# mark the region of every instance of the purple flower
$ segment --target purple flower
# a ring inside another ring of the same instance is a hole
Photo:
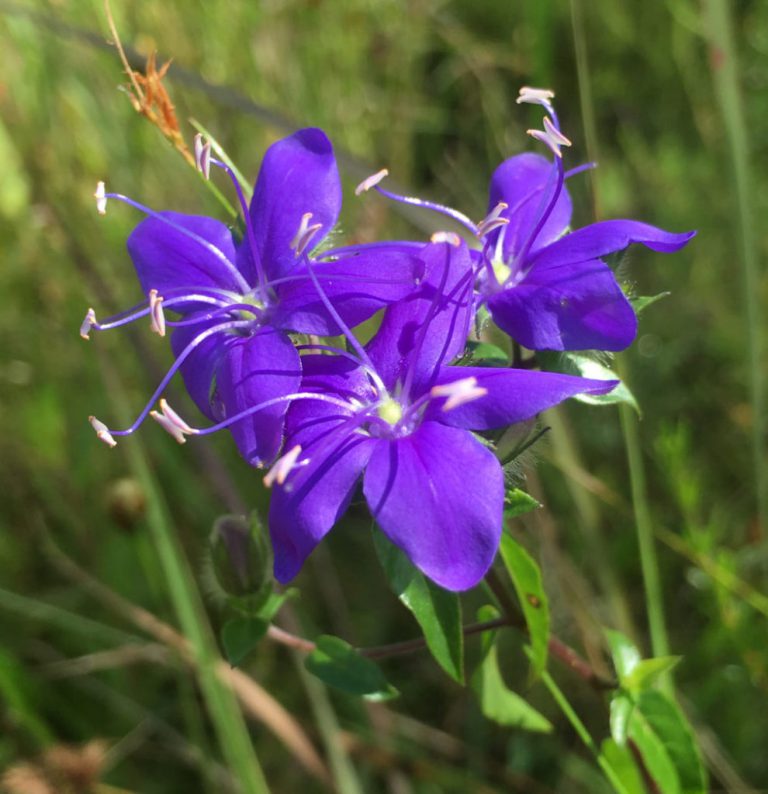
[[[564,172],[560,148],[571,144],[561,133],[549,90],[523,88],[518,101],[540,104],[545,108],[544,130],[528,131],[552,150],[553,162],[540,155],[528,153],[509,158],[497,168],[490,183],[489,215],[477,225],[454,209],[376,189],[391,198],[437,210],[459,221],[483,242],[482,250],[473,253],[478,304],[486,304],[495,323],[522,345],[533,350],[570,350],[593,349],[613,351],[625,349],[635,337],[638,319],[604,258],[638,242],[655,251],[674,252],[686,244],[696,232],[675,234],[632,220],[615,220],[597,223],[568,234],[572,209],[570,196],[564,185],[566,179],[592,165]],[[361,187],[374,187],[387,172],[381,172]]]
[[[363,494],[379,527],[425,575],[447,589],[461,591],[476,585],[493,561],[500,538],[504,495],[504,472],[493,451],[470,431],[484,431],[521,422],[579,392],[604,393],[614,387],[616,381],[594,381],[566,375],[500,368],[448,366],[464,349],[473,311],[473,276],[469,252],[465,244],[433,243],[421,252],[426,272],[419,291],[387,308],[378,335],[356,355],[332,356],[313,354],[303,356],[302,392],[318,397],[293,401],[286,419],[286,452],[265,478],[267,484],[277,483],[270,505],[270,528],[275,555],[275,577],[284,583],[295,577],[308,555],[345,512],[362,476]]]
[[[331,143],[321,129],[304,129],[272,145],[265,154],[250,207],[229,167],[211,157],[207,146],[198,152],[204,172],[212,162],[230,173],[245,215],[245,234],[239,243],[225,224],[212,218],[169,212],[154,212],[118,194],[105,194],[102,186],[97,196],[102,212],[108,196],[124,200],[149,215],[132,231],[127,244],[142,288],[149,298],[150,306],[111,322],[98,324],[91,310],[82,330],[110,328],[149,314],[154,329],[163,335],[166,325],[174,327],[171,342],[177,360],[135,423],[127,431],[107,431],[109,437],[134,432],[176,371],[180,370],[192,399],[208,418],[230,427],[242,456],[255,466],[273,461],[282,444],[285,411],[301,380],[301,359],[288,332],[331,335],[341,333],[340,323],[356,325],[393,300],[400,299],[414,289],[414,257],[392,246],[360,246],[349,252],[328,251],[311,260],[308,247],[322,241],[336,223],[341,205],[341,186]],[[151,414],[181,441],[192,429],[164,404],[161,412]],[[167,322],[163,309],[173,309],[182,319]],[[247,413],[249,406],[269,403],[258,415]],[[244,418],[232,423],[230,418],[245,413]]]

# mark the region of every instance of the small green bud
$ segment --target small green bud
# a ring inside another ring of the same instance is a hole
[[[226,595],[237,600],[242,606],[257,609],[272,590],[272,549],[255,511],[249,519],[245,516],[227,515],[219,517],[214,524],[210,540],[211,566],[216,583]]]

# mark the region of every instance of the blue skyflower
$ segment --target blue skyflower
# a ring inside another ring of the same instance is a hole
[[[562,133],[551,101],[553,92],[537,89],[523,88],[518,101],[542,105],[547,112],[543,130],[529,130],[529,134],[547,145],[554,155],[551,163],[541,155],[526,153],[507,159],[494,171],[490,186],[489,214],[478,225],[457,210],[418,199],[399,196],[377,186],[385,170],[360,185],[363,190],[373,188],[391,198],[445,213],[466,227],[482,243],[482,249],[473,252],[478,307],[485,303],[495,323],[524,347],[534,350],[575,350],[590,349],[617,351],[626,348],[637,334],[637,316],[604,258],[636,242],[658,252],[673,252],[684,246],[696,232],[672,233],[632,220],[606,220],[569,233],[572,205],[564,180],[592,165],[564,172],[561,148],[571,144]]]
[[[117,198],[139,208],[149,216],[132,231],[127,244],[142,288],[150,304],[106,323],[98,323],[91,309],[82,327],[84,337],[92,327],[101,331],[149,315],[153,329],[164,335],[166,325],[174,327],[171,342],[177,360],[133,425],[124,431],[111,430],[96,420],[91,420],[103,440],[114,443],[114,436],[131,434],[139,426],[176,371],[180,370],[192,399],[209,419],[229,427],[244,458],[255,466],[271,462],[282,445],[285,412],[301,381],[301,359],[288,332],[327,335],[340,334],[339,319],[347,326],[355,326],[392,301],[403,297],[415,288],[413,256],[398,247],[360,246],[349,252],[328,251],[312,260],[308,247],[322,241],[336,223],[341,205],[341,186],[331,143],[321,130],[309,128],[276,142],[266,152],[249,208],[237,181],[232,177],[245,217],[245,235],[239,244],[226,224],[212,218],[152,211],[120,195],[104,193],[103,184],[96,196],[103,213],[107,198]],[[180,441],[193,430],[163,402],[161,411],[151,414]],[[226,165],[210,158],[210,149],[199,150],[201,168],[206,171],[211,162],[229,171]],[[248,414],[234,424],[228,420],[265,401],[269,405],[257,416]],[[174,322],[165,319],[165,308],[176,312],[182,317]]]
[[[296,575],[308,555],[345,512],[362,476],[364,497],[379,527],[426,576],[445,588],[456,591],[471,588],[483,577],[495,555],[501,534],[504,487],[503,469],[493,452],[471,432],[489,430],[525,420],[575,394],[609,392],[617,382],[589,380],[571,376],[514,369],[450,366],[449,362],[463,352],[473,314],[472,270],[468,248],[456,238],[456,246],[446,242],[429,244],[421,253],[426,272],[419,291],[387,308],[379,331],[364,350],[350,339],[358,354],[303,356],[302,392],[319,398],[296,399],[290,406],[286,422],[286,452],[264,479],[276,486],[271,500],[269,521],[275,556],[275,578],[286,583]]]

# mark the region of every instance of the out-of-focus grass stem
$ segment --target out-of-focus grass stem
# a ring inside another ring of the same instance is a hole
[[[199,678],[199,683],[213,723],[221,749],[228,766],[240,784],[243,794],[260,794],[269,792],[243,716],[233,693],[219,681],[215,670],[219,657],[197,588],[182,547],[174,530],[168,509],[149,469],[141,441],[136,435],[125,443],[126,452],[134,475],[141,484],[147,499],[147,525],[155,544],[160,564],[165,574],[170,597],[183,632],[190,644]],[[119,378],[104,355],[101,360],[110,388],[117,417],[123,424],[128,424],[130,413]]]
[[[734,42],[730,3],[726,0],[707,0],[704,4],[707,33],[710,46],[710,63],[719,106],[723,119],[734,180],[736,200],[733,205],[734,225],[739,231],[739,243],[743,277],[753,430],[752,435],[753,464],[759,525],[763,532],[768,531],[768,484],[765,447],[766,438],[765,389],[762,361],[763,344],[760,311],[760,274],[753,217],[753,194],[749,166],[750,144],[739,80],[739,70]]]
[[[648,617],[652,652],[655,657],[669,655],[669,645],[664,613],[663,596],[653,533],[653,526],[648,501],[642,455],[637,427],[637,418],[629,405],[623,403],[620,407],[621,426],[628,459],[634,514],[645,592],[645,600]],[[598,147],[587,55],[586,37],[581,14],[580,0],[570,0],[581,108],[587,147],[588,159],[598,162]],[[599,190],[592,171],[592,189],[596,218],[600,218]],[[618,362],[618,372],[623,381],[626,375],[626,367]]]

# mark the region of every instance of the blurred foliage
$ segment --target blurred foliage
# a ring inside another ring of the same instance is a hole
[[[96,441],[86,417],[116,418],[115,393],[137,411],[170,362],[167,345],[138,326],[80,340],[76,332],[89,305],[103,317],[142,298],[123,244],[138,215],[115,202],[101,219],[90,196],[98,180],[153,207],[223,215],[220,206],[180,155],[135,111],[120,88],[126,82],[99,3],[80,0],[0,3],[0,350],[0,637],[0,771],[60,747],[106,741],[98,772],[114,791],[227,791],[227,780],[195,681],[176,653],[162,650],[52,555],[49,538],[108,587],[172,625],[176,618],[146,524],[147,498],[126,451],[132,438],[111,451]],[[630,386],[644,414],[641,429],[653,519],[660,538],[661,570],[672,654],[684,656],[674,673],[682,706],[695,726],[715,783],[728,791],[768,780],[768,651],[763,586],[767,543],[755,515],[739,253],[723,122],[710,75],[722,54],[709,51],[700,6],[690,0],[659,0],[644,4],[583,4],[600,169],[572,181],[578,225],[600,217],[634,217],[674,230],[699,229],[699,238],[674,258],[634,250],[624,268],[638,295],[673,294],[643,313],[639,340],[626,358]],[[113,2],[123,43],[141,56],[173,60],[166,82],[189,143],[193,116],[210,130],[245,174],[255,175],[265,146],[294,127],[317,124],[327,130],[340,152],[346,195],[341,229],[350,240],[426,233],[434,218],[407,215],[375,196],[353,201],[352,186],[385,164],[399,184],[482,217],[489,174],[502,158],[531,147],[525,133],[541,113],[513,102],[520,84],[554,87],[564,128],[574,142],[570,164],[586,160],[569,3],[489,0],[312,0]],[[539,684],[525,694],[556,730],[546,736],[503,729],[482,718],[477,702],[422,653],[381,663],[402,698],[389,704],[366,704],[308,682],[285,649],[264,639],[244,668],[293,715],[329,760],[340,790],[411,792],[600,792],[606,789],[570,728]],[[620,428],[615,408],[572,405],[549,418],[554,431],[535,446],[525,485],[545,507],[515,520],[516,533],[542,563],[555,632],[581,649],[597,669],[609,670],[600,624],[617,627],[647,651],[646,616]],[[369,536],[352,514],[315,554],[297,582],[305,634],[335,633],[356,645],[378,645],[415,636],[419,626],[388,589]],[[227,436],[178,447],[154,425],[141,430],[147,461],[173,515],[175,529],[206,590],[202,558],[216,516],[265,506],[261,477],[241,462]],[[763,2],[733,3],[755,183],[755,219],[768,213],[765,142],[768,138],[768,20]],[[328,791],[320,776],[309,777],[271,730],[251,722],[255,747],[274,791]],[[570,701],[594,735],[608,736],[607,700],[551,662]],[[529,686],[520,639],[510,638],[512,664],[502,673],[518,692]],[[469,674],[480,660],[480,641],[467,638]],[[211,602],[210,617],[218,629],[228,617]],[[194,416],[177,386],[169,400]]]

